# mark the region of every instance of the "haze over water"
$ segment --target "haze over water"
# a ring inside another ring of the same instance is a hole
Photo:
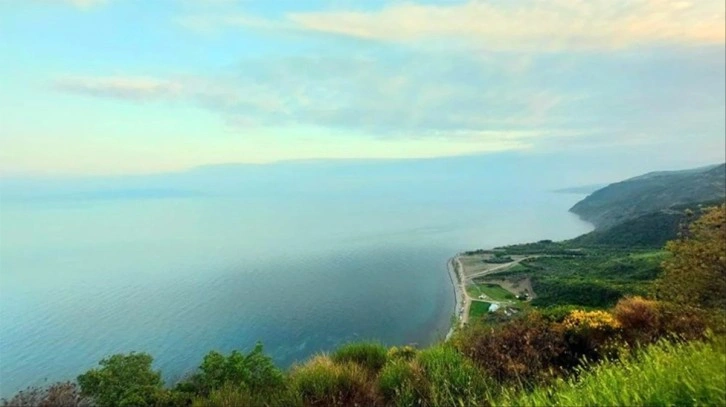
[[[249,349],[260,340],[276,362],[283,366],[351,340],[374,338],[390,345],[414,343],[424,346],[446,335],[454,309],[453,291],[445,266],[447,258],[463,250],[548,238],[571,238],[591,228],[566,210],[583,196],[548,192],[531,186],[523,177],[488,176],[479,159],[339,164],[316,163],[204,168],[184,173],[137,177],[41,181],[4,181],[0,209],[0,379],[2,396],[37,382],[70,379],[94,365],[103,357],[118,352],[143,351],[153,354],[168,383],[193,370],[209,350]]]

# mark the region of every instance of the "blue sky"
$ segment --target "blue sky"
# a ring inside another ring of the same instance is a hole
[[[658,166],[724,161],[725,131],[724,5],[722,1],[612,0],[439,1],[165,0],[4,0],[0,8],[0,176],[23,174],[126,174],[177,170],[207,164],[329,158],[408,158],[503,152],[550,154],[607,151],[615,157],[620,150],[657,151]]]

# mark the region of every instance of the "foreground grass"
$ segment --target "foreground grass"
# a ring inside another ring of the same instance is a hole
[[[722,338],[716,343],[695,342],[676,344],[664,342],[651,346],[633,358],[611,361],[581,370],[579,379],[562,380],[550,387],[540,387],[529,393],[509,391],[492,404],[503,406],[521,405],[530,406],[620,405],[625,406],[673,406],[726,405],[726,355]]]

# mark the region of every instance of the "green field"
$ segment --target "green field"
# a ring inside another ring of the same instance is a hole
[[[477,301],[472,301],[470,312],[470,318],[479,317],[488,314],[488,311],[491,304],[487,302]]]
[[[481,283],[479,284],[471,285],[466,288],[470,296],[476,299],[479,295],[483,294],[496,301],[509,301],[516,300],[515,296],[509,292],[498,285],[494,284]]]

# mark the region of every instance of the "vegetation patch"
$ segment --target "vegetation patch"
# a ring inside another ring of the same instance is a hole
[[[474,318],[483,316],[489,313],[489,308],[491,305],[491,303],[482,301],[472,301],[470,308],[470,317]]]
[[[486,283],[476,283],[478,284],[471,285],[466,288],[470,296],[474,298],[478,298],[482,294],[495,301],[511,301],[516,300],[516,297],[508,291],[500,286],[496,284]]]

